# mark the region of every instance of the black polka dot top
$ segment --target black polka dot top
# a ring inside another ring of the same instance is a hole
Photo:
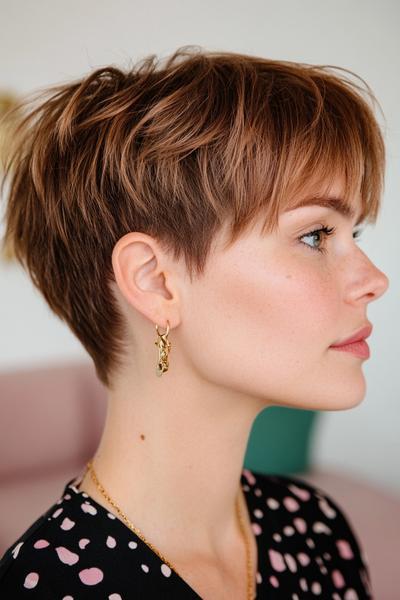
[[[0,598],[10,600],[135,600],[150,599],[173,600],[192,600],[202,598],[189,584],[163,562],[160,557],[119,518],[78,488],[75,477],[67,483],[60,498],[25,531],[6,551],[0,561]],[[343,511],[324,491],[297,478],[280,475],[266,475],[244,468],[240,476],[258,549],[257,581],[257,600],[297,600],[317,598],[324,600],[361,600],[373,598],[366,556],[362,553],[359,541]]]

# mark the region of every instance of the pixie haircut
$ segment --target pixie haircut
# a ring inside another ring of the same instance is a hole
[[[227,248],[261,218],[264,234],[275,231],[280,213],[294,205],[311,181],[322,193],[337,175],[344,179],[344,201],[361,195],[362,211],[359,221],[376,222],[384,183],[385,155],[383,136],[372,109],[377,100],[364,80],[356,75],[362,87],[344,75],[355,73],[340,67],[275,60],[231,52],[208,52],[197,46],[183,46],[164,60],[150,54],[125,70],[111,66],[102,67],[77,80],[45,88],[33,99],[22,99],[17,107],[19,118],[14,121],[12,143],[4,165],[4,183],[9,181],[5,212],[4,246],[24,267],[54,313],[69,326],[93,359],[98,379],[111,390],[113,375],[127,363],[127,325],[109,283],[115,281],[111,258],[116,241],[128,232],[137,231],[152,235],[176,260],[183,256],[191,280],[204,272],[215,235],[228,224]]]

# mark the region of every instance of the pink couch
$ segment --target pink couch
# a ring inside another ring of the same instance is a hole
[[[92,363],[80,362],[0,373],[0,556],[35,519],[59,497],[67,481],[81,472],[86,462],[95,452],[102,432],[106,411],[106,391],[97,378]],[[350,520],[359,537],[370,568],[373,589],[377,600],[396,600],[400,598],[400,581],[398,564],[400,556],[400,497],[379,488],[371,483],[342,472],[314,469],[304,473],[292,473],[331,494]]]

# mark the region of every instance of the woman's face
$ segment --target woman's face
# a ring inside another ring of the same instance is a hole
[[[351,335],[369,322],[367,314],[368,304],[381,296],[388,288],[388,277],[369,260],[354,237],[357,219],[361,206],[358,200],[351,205],[357,215],[351,218],[326,207],[310,206],[295,209],[281,214],[278,228],[274,233],[261,235],[261,225],[225,251],[218,249],[210,260],[205,276],[185,289],[190,296],[185,299],[182,326],[179,332],[193,367],[202,379],[235,392],[259,399],[262,407],[270,404],[309,409],[332,410],[350,408],[360,402],[365,394],[365,381],[361,366],[365,360],[347,352],[333,350],[330,345]],[[324,226],[337,228],[332,235],[319,234],[305,235]],[[340,190],[336,184],[329,191],[329,196],[339,196]]]

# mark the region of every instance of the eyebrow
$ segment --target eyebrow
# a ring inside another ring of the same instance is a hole
[[[295,206],[291,206],[287,208],[285,212],[299,208],[307,206],[320,206],[334,210],[348,219],[352,219],[356,217],[356,213],[352,207],[346,202],[342,198],[334,196],[311,196],[301,199]]]

